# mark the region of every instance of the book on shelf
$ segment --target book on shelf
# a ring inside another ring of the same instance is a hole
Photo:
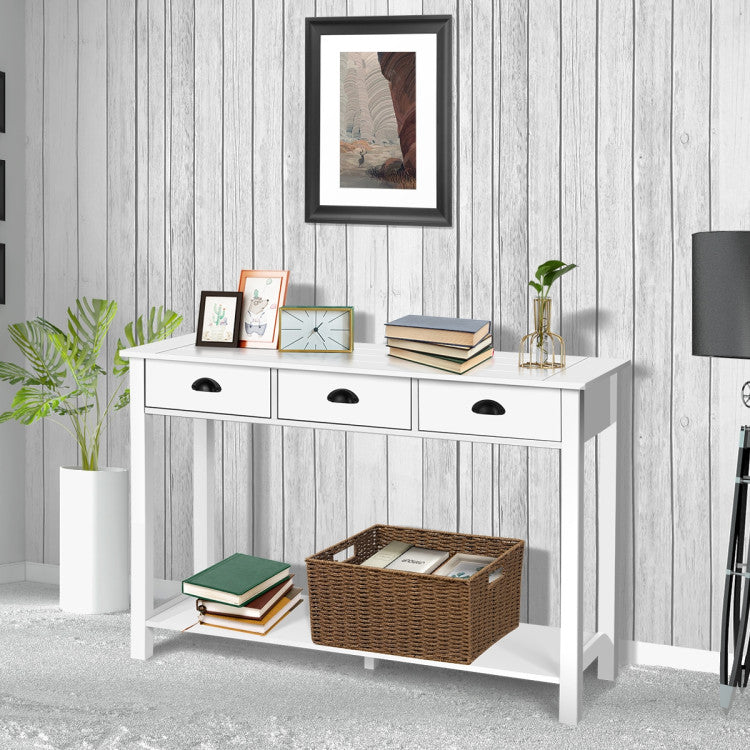
[[[200,624],[260,635],[265,635],[302,601],[302,589],[294,586],[286,595],[280,599],[270,611],[262,618],[251,618],[205,613],[200,612],[198,618]]]
[[[490,321],[484,320],[415,315],[408,315],[389,322],[385,326],[386,337],[433,343],[469,346],[474,346],[490,333]]]
[[[204,614],[221,615],[226,615],[256,619],[262,618],[278,601],[284,595],[293,587],[293,575],[277,584],[267,591],[249,602],[246,606],[235,606],[200,598],[196,599],[196,609]]]
[[[386,338],[386,346],[434,355],[452,357],[465,360],[484,350],[493,341],[490,333],[474,346],[467,346],[451,344],[435,344],[427,342],[408,340],[409,339]]]
[[[382,568],[386,567],[402,554],[409,549],[412,545],[406,542],[394,541],[390,541],[386,546],[362,562],[361,565],[367,567]]]
[[[412,546],[384,568],[390,570],[396,570],[419,573],[430,573],[434,570],[449,557],[450,552]]]
[[[488,360],[494,355],[494,350],[490,344],[485,349],[468,359],[445,356],[440,356],[399,348],[389,347],[388,354],[394,357],[458,374],[463,374],[468,371]]]
[[[263,594],[289,576],[290,564],[240,553],[236,553],[186,579],[182,582],[182,590],[184,594],[236,606],[243,606],[255,598]]]
[[[493,557],[481,556],[464,553],[457,553],[434,571],[434,575],[452,578],[467,579],[497,559]]]

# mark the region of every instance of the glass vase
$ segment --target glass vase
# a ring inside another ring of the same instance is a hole
[[[550,331],[551,311],[551,299],[547,297],[533,299],[534,330],[522,338],[519,348],[519,366],[527,368],[549,369],[563,367],[565,366],[565,344],[561,336]]]

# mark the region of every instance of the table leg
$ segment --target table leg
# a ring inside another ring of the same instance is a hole
[[[598,511],[598,527],[597,532],[598,558],[597,631],[607,636],[607,647],[603,654],[599,656],[597,668],[599,679],[616,680],[618,666],[616,630],[617,551],[618,436],[617,407],[618,390],[617,375],[612,375],[611,380],[610,403],[612,424],[599,434]]]
[[[582,693],[583,639],[582,635],[583,609],[582,605],[583,569],[583,422],[582,395],[579,391],[562,391],[562,409],[563,439],[561,449],[561,495],[560,516],[561,538],[561,604],[559,714],[559,722],[574,725],[579,722]]]
[[[153,652],[153,632],[145,624],[153,609],[153,509],[146,495],[146,439],[145,406],[145,367],[143,359],[133,359],[130,363],[130,447],[131,454],[130,473],[131,523],[131,657],[137,659],[149,659]]]
[[[217,561],[215,544],[213,495],[215,467],[213,457],[215,445],[215,420],[194,419],[194,441],[193,486],[194,497],[193,508],[193,565],[196,572],[204,569]]]

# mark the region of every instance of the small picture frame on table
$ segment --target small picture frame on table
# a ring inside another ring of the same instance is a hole
[[[239,342],[239,347],[278,349],[279,331],[279,310],[285,304],[289,274],[289,270],[242,270],[239,289],[243,296]]]
[[[241,319],[242,297],[241,292],[207,291],[202,291],[201,296],[196,337],[196,346],[233,347],[238,346]]]

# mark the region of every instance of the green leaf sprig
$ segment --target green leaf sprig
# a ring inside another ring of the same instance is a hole
[[[100,443],[110,410],[124,408],[129,402],[129,389],[121,391],[130,363],[119,354],[126,346],[119,338],[111,372],[118,380],[107,402],[102,404],[99,393],[99,378],[107,374],[99,363],[108,332],[116,315],[117,303],[111,300],[82,298],[75,301],[75,309],[68,308],[66,331],[40,317],[30,321],[8,325],[9,335],[27,362],[27,367],[0,361],[0,381],[21,386],[13,398],[10,410],[0,414],[0,423],[14,420],[26,426],[47,417],[63,428],[75,439],[80,450],[82,469],[98,470]],[[143,316],[125,326],[124,336],[128,346],[136,346],[168,338],[182,322],[182,316],[160,307],[150,309],[147,325],[144,329]]]
[[[535,274],[537,281],[529,280],[529,286],[536,290],[540,299],[544,299],[548,298],[550,289],[553,283],[562,276],[577,267],[576,264],[568,264],[559,260],[548,260],[539,266]]]

